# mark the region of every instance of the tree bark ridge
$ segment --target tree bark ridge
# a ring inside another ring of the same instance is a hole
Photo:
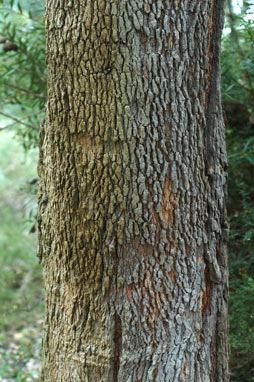
[[[47,306],[43,354],[42,382],[138,382],[228,382],[226,328],[227,298],[226,229],[225,216],[226,158],[219,83],[219,48],[223,16],[222,1],[214,0],[173,1],[101,0],[46,0],[47,59],[48,65],[48,99],[45,129],[40,149],[39,226],[39,256],[42,260],[47,298]]]

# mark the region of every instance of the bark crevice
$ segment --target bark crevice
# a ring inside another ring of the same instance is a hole
[[[114,317],[115,325],[113,342],[114,340],[114,347],[113,366],[113,382],[118,382],[118,374],[120,366],[120,360],[122,344],[122,327],[121,320],[120,316],[116,313]]]

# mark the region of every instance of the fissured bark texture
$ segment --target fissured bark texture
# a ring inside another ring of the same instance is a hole
[[[45,124],[41,128],[39,171],[39,256],[43,265],[47,300],[45,331],[43,346],[42,382],[228,382],[227,359],[227,275],[226,244],[227,228],[225,218],[226,159],[219,75],[220,40],[223,23],[223,0],[46,0],[46,17],[48,80],[48,100]]]

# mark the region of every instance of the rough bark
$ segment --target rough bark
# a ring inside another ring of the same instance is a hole
[[[43,346],[42,382],[228,382],[227,361],[227,281],[225,204],[226,162],[223,119],[221,106],[219,68],[220,40],[223,21],[223,0],[146,0],[47,0],[46,5],[48,84],[48,101],[45,125],[41,132],[39,171],[39,256],[43,265],[47,300],[45,331]]]

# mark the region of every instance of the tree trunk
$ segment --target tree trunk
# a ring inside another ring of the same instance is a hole
[[[220,92],[219,61],[221,32],[223,24],[223,0],[146,0],[46,0],[46,15],[48,80],[48,100],[45,127],[41,130],[39,170],[39,256],[43,265],[46,291],[46,319],[43,346],[42,382],[228,382],[227,359],[227,276],[226,243],[227,229],[225,217],[226,158]]]

